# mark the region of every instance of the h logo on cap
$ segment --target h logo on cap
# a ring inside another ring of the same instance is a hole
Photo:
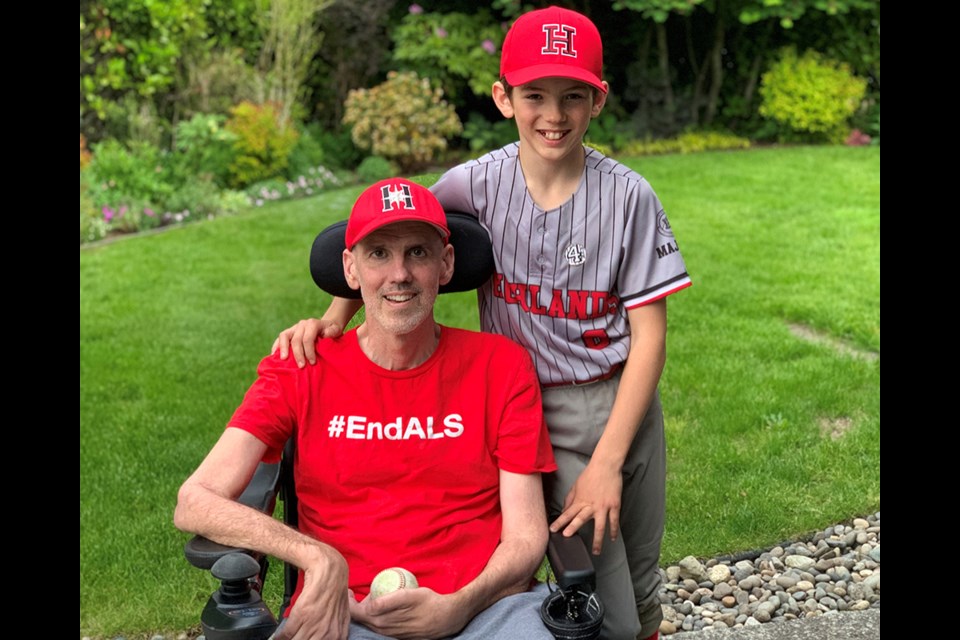
[[[545,35],[545,44],[540,53],[546,55],[560,55],[577,58],[577,52],[573,45],[573,37],[576,33],[576,28],[571,26],[560,24],[545,24],[542,28]]]
[[[409,185],[399,185],[400,189],[391,189],[391,185],[385,185],[381,187],[381,193],[383,204],[382,212],[387,212],[398,208],[402,204],[403,209],[410,210],[415,209]]]

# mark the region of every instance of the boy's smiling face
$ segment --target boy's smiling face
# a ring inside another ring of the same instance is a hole
[[[512,89],[509,93],[500,82],[493,84],[493,97],[503,116],[516,120],[523,155],[532,152],[532,157],[551,163],[563,163],[567,161],[582,162],[582,140],[591,119],[600,114],[607,95],[580,81],[558,77],[549,77],[535,80]]]

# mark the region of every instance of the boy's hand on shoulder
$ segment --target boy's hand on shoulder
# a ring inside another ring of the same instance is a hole
[[[611,540],[615,540],[619,534],[619,524],[622,490],[622,477],[618,467],[599,463],[595,457],[590,462],[573,485],[565,499],[563,513],[549,526],[552,532],[562,531],[564,536],[571,536],[590,520],[594,519],[594,536],[592,546],[592,553],[598,556],[601,551],[605,534],[608,534]]]
[[[284,360],[288,358],[291,353],[300,368],[304,367],[306,363],[316,364],[316,356],[315,343],[318,337],[329,338],[336,338],[343,334],[344,327],[333,321],[313,318],[302,320],[281,332],[271,348],[271,354],[275,354],[279,350],[280,358]]]

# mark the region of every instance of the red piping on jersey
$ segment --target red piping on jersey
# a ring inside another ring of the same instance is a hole
[[[628,310],[630,310],[641,307],[654,302],[692,285],[692,281],[688,281],[683,284],[673,289],[667,291],[650,299],[632,305],[628,304],[622,305]]]

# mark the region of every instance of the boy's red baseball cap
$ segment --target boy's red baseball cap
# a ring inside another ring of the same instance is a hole
[[[352,249],[363,237],[386,225],[403,221],[419,221],[435,226],[446,243],[450,235],[445,212],[437,199],[427,188],[403,178],[390,178],[373,184],[361,193],[351,211],[345,233],[345,246]]]
[[[606,89],[602,82],[602,40],[596,27],[586,16],[571,10],[552,6],[547,8],[529,12],[519,17],[507,33],[502,49],[500,75],[512,86],[519,86],[537,79],[548,77],[572,78],[588,84],[605,93]]]

